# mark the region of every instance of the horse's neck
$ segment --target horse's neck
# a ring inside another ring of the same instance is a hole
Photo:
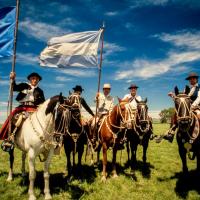
[[[117,106],[115,107],[114,107],[112,111],[108,117],[110,117],[110,122],[114,125],[119,126],[120,124],[120,117]]]
[[[46,101],[38,107],[37,111],[33,113],[32,118],[39,122],[39,123],[42,127],[43,128],[47,130],[45,131],[49,131],[52,130],[52,129],[54,125],[55,124],[51,122],[53,122],[53,115],[52,113],[48,113],[46,116],[45,112],[47,108],[47,106],[49,102],[49,100]]]

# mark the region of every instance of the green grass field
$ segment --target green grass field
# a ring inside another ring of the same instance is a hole
[[[111,163],[108,167],[108,178],[106,183],[101,183],[101,168],[96,168],[89,166],[89,156],[86,163],[83,158],[83,168],[81,171],[81,179],[75,179],[69,183],[63,177],[63,172],[65,169],[66,158],[63,150],[60,156],[54,156],[51,166],[51,176],[50,180],[51,194],[55,200],[75,199],[94,200],[133,200],[131,199],[139,200],[154,199],[159,200],[168,199],[166,200],[185,199],[195,200],[200,199],[200,178],[197,177],[195,171],[196,165],[196,161],[188,161],[188,164],[190,172],[188,177],[184,178],[181,173],[181,161],[178,154],[177,144],[175,140],[172,144],[165,141],[158,144],[153,141],[150,141],[147,157],[148,159],[148,164],[145,169],[142,163],[142,149],[139,145],[137,160],[138,158],[138,165],[134,179],[130,174],[130,168],[126,168],[127,155],[126,151],[118,152],[118,157],[117,157],[119,177],[115,179],[111,177]],[[14,199],[15,200],[22,200],[28,198],[28,177],[23,183],[21,176],[21,154],[19,150],[15,150],[15,174],[14,181],[10,183],[6,182],[8,167],[8,154],[0,150],[0,200]],[[36,195],[38,199],[44,199],[43,190],[42,163],[41,164],[37,158],[36,164],[37,172],[37,176],[35,185],[36,189]],[[168,129],[168,124],[154,124],[154,133],[159,135]],[[109,150],[109,161],[111,161],[111,150]]]

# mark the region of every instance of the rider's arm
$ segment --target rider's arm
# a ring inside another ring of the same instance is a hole
[[[200,89],[198,92],[198,95],[196,99],[192,104],[193,107],[195,107],[199,105],[200,105]]]
[[[85,98],[81,98],[81,103],[83,107],[84,107],[87,112],[93,116],[94,116],[94,113],[93,112],[87,104],[85,100],[83,99]]]

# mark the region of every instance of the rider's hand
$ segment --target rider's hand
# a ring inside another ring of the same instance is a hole
[[[96,98],[97,99],[98,99],[100,95],[99,91],[98,93],[97,91]]]
[[[11,72],[10,75],[10,79],[15,80],[16,74],[15,72]]]

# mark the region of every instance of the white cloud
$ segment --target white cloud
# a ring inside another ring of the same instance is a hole
[[[6,86],[10,84],[9,80],[0,80],[0,85],[2,86]]]
[[[105,42],[104,47],[105,51],[104,56],[105,57],[109,55],[113,55],[114,53],[121,52],[126,50],[126,48],[119,45],[115,43],[113,43]]]
[[[160,35],[156,35],[155,37],[157,37],[161,39],[162,41],[169,42],[178,47],[185,47],[191,49],[200,49],[200,31],[191,31],[193,32],[186,31],[183,31],[173,34],[164,33]]]
[[[56,76],[56,80],[62,82],[71,81],[73,79],[69,78],[62,76]]]
[[[119,14],[119,12],[117,11],[112,11],[104,13],[104,15],[109,16],[115,16]]]
[[[86,69],[82,69],[76,68],[74,69],[65,69],[59,70],[59,72],[65,74],[75,77],[92,77],[96,76],[96,74],[95,70],[98,70],[96,69],[92,70]]]
[[[72,31],[68,29],[68,30],[60,28],[61,27],[57,26],[42,22],[32,21],[32,20],[28,18],[26,19],[20,23],[20,30],[28,36],[26,37],[32,37],[36,39],[36,40],[43,41],[47,42],[50,38],[54,36],[58,36],[66,34]]]
[[[129,0],[129,3],[131,8],[135,8],[147,6],[153,5],[154,6],[162,6],[166,5],[169,1],[170,0]]]
[[[134,77],[145,79],[151,78],[169,72],[175,72],[186,71],[188,70],[186,66],[188,63],[200,60],[200,39],[198,31],[194,32],[183,31],[173,34],[168,34],[166,33],[159,35],[154,36],[163,41],[171,43],[177,48],[168,52],[166,58],[161,60],[141,59],[138,58],[134,60],[120,64],[123,65],[123,69],[117,70],[115,78],[116,80],[125,79],[130,79]]]
[[[38,65],[39,62],[38,55],[37,55],[30,53],[17,53],[17,62],[18,62],[23,65]]]
[[[56,89],[58,88],[62,88],[66,85],[65,84],[57,83],[58,84],[54,83],[48,83],[48,88]]]

